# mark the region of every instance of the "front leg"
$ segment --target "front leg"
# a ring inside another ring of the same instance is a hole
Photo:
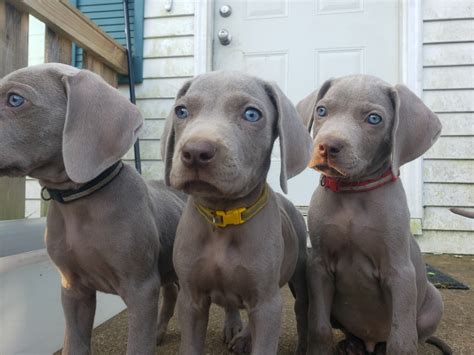
[[[274,291],[273,296],[269,295],[265,300],[258,303],[249,311],[249,322],[252,344],[252,348],[251,355],[257,355],[276,354],[278,347],[282,309],[282,299],[280,290],[278,289]]]
[[[178,319],[181,332],[181,339],[180,343],[179,354],[184,355],[198,355],[204,353],[204,348],[208,321],[210,302],[205,296],[201,296],[200,303],[196,304],[193,300],[191,293],[187,287],[182,284],[178,294],[177,307],[178,305]]]
[[[306,258],[301,262],[299,262],[292,278],[289,283],[290,288],[295,298],[295,303],[294,308],[297,326],[298,342],[297,348],[295,354],[307,354],[308,322],[308,287],[306,273]]]
[[[387,355],[413,355],[417,354],[417,349],[418,339],[416,323],[417,303],[416,276],[414,268],[411,263],[409,265],[393,268],[391,273],[386,279],[386,294],[390,297],[392,308],[392,318],[390,334],[387,343]]]
[[[174,283],[169,283],[162,286],[163,291],[162,296],[163,294],[162,304],[158,315],[157,334],[157,345],[161,344],[166,333],[169,321],[173,315],[178,293],[178,286]]]
[[[151,277],[140,284],[129,284],[122,296],[128,308],[128,332],[127,355],[133,355],[137,354],[150,355],[155,354],[157,328],[156,330],[158,307],[158,300],[159,296],[160,282],[158,277]]]
[[[61,287],[61,299],[66,322],[64,345],[62,352],[63,355],[68,355],[91,354],[91,336],[93,325],[96,306],[96,291],[88,289],[68,288]]]
[[[335,287],[333,278],[328,273],[320,260],[316,257],[308,257],[307,273],[309,305],[308,310],[308,354],[318,355],[333,354],[333,342],[331,320],[331,311],[333,300]]]
[[[225,318],[223,332],[223,340],[225,344],[229,344],[232,340],[242,329],[242,323],[239,311],[239,309],[231,307],[225,307]]]

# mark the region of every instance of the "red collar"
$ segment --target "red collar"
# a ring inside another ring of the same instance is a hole
[[[364,192],[373,190],[389,183],[397,180],[399,175],[394,175],[390,167],[383,175],[376,179],[371,179],[363,181],[350,182],[346,182],[330,177],[323,175],[321,175],[320,183],[322,187],[329,189],[334,192]]]

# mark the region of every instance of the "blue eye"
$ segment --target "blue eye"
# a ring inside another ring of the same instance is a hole
[[[261,119],[262,115],[262,113],[258,110],[254,108],[247,108],[244,113],[243,118],[248,121],[251,122],[255,122]]]
[[[18,107],[22,105],[25,101],[25,99],[21,96],[17,94],[10,94],[8,97],[8,105],[12,107]]]
[[[372,125],[376,125],[382,122],[382,117],[377,114],[370,114],[367,118],[367,122]]]
[[[327,111],[326,107],[322,106],[318,106],[320,107],[317,107],[316,111],[317,111],[318,116],[323,117],[325,117],[327,115]]]
[[[177,106],[175,109],[176,116],[181,119],[184,119],[188,117],[189,116],[189,112],[186,107],[182,106]]]

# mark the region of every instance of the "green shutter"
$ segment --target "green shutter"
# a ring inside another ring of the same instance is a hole
[[[125,47],[126,46],[123,4],[123,0],[70,0],[70,2],[93,21],[114,39]],[[139,83],[143,81],[143,36],[144,14],[144,0],[129,0],[129,9],[134,72],[135,83]],[[73,65],[77,67],[82,67],[82,49],[74,45],[73,48]],[[120,77],[119,82],[123,83],[127,82],[126,77]]]

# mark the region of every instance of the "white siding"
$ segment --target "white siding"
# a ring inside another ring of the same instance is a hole
[[[140,136],[140,144],[143,174],[146,178],[159,179],[163,178],[163,168],[160,151],[160,138],[164,128],[164,121],[172,106],[177,92],[182,85],[194,75],[194,2],[186,0],[174,0],[170,13],[164,9],[164,2],[153,0],[145,0],[144,43],[144,82],[136,86],[137,104],[145,119],[145,124]],[[126,155],[126,161],[132,164],[133,150]],[[128,87],[122,87],[122,91],[127,92]]]
[[[423,25],[423,98],[426,104],[438,114],[443,124],[442,136],[431,150],[425,155],[424,166],[424,202],[423,237],[417,238],[423,250],[431,252],[474,253],[474,221],[450,213],[449,207],[459,206],[474,209],[474,5],[472,0],[424,0]]]

